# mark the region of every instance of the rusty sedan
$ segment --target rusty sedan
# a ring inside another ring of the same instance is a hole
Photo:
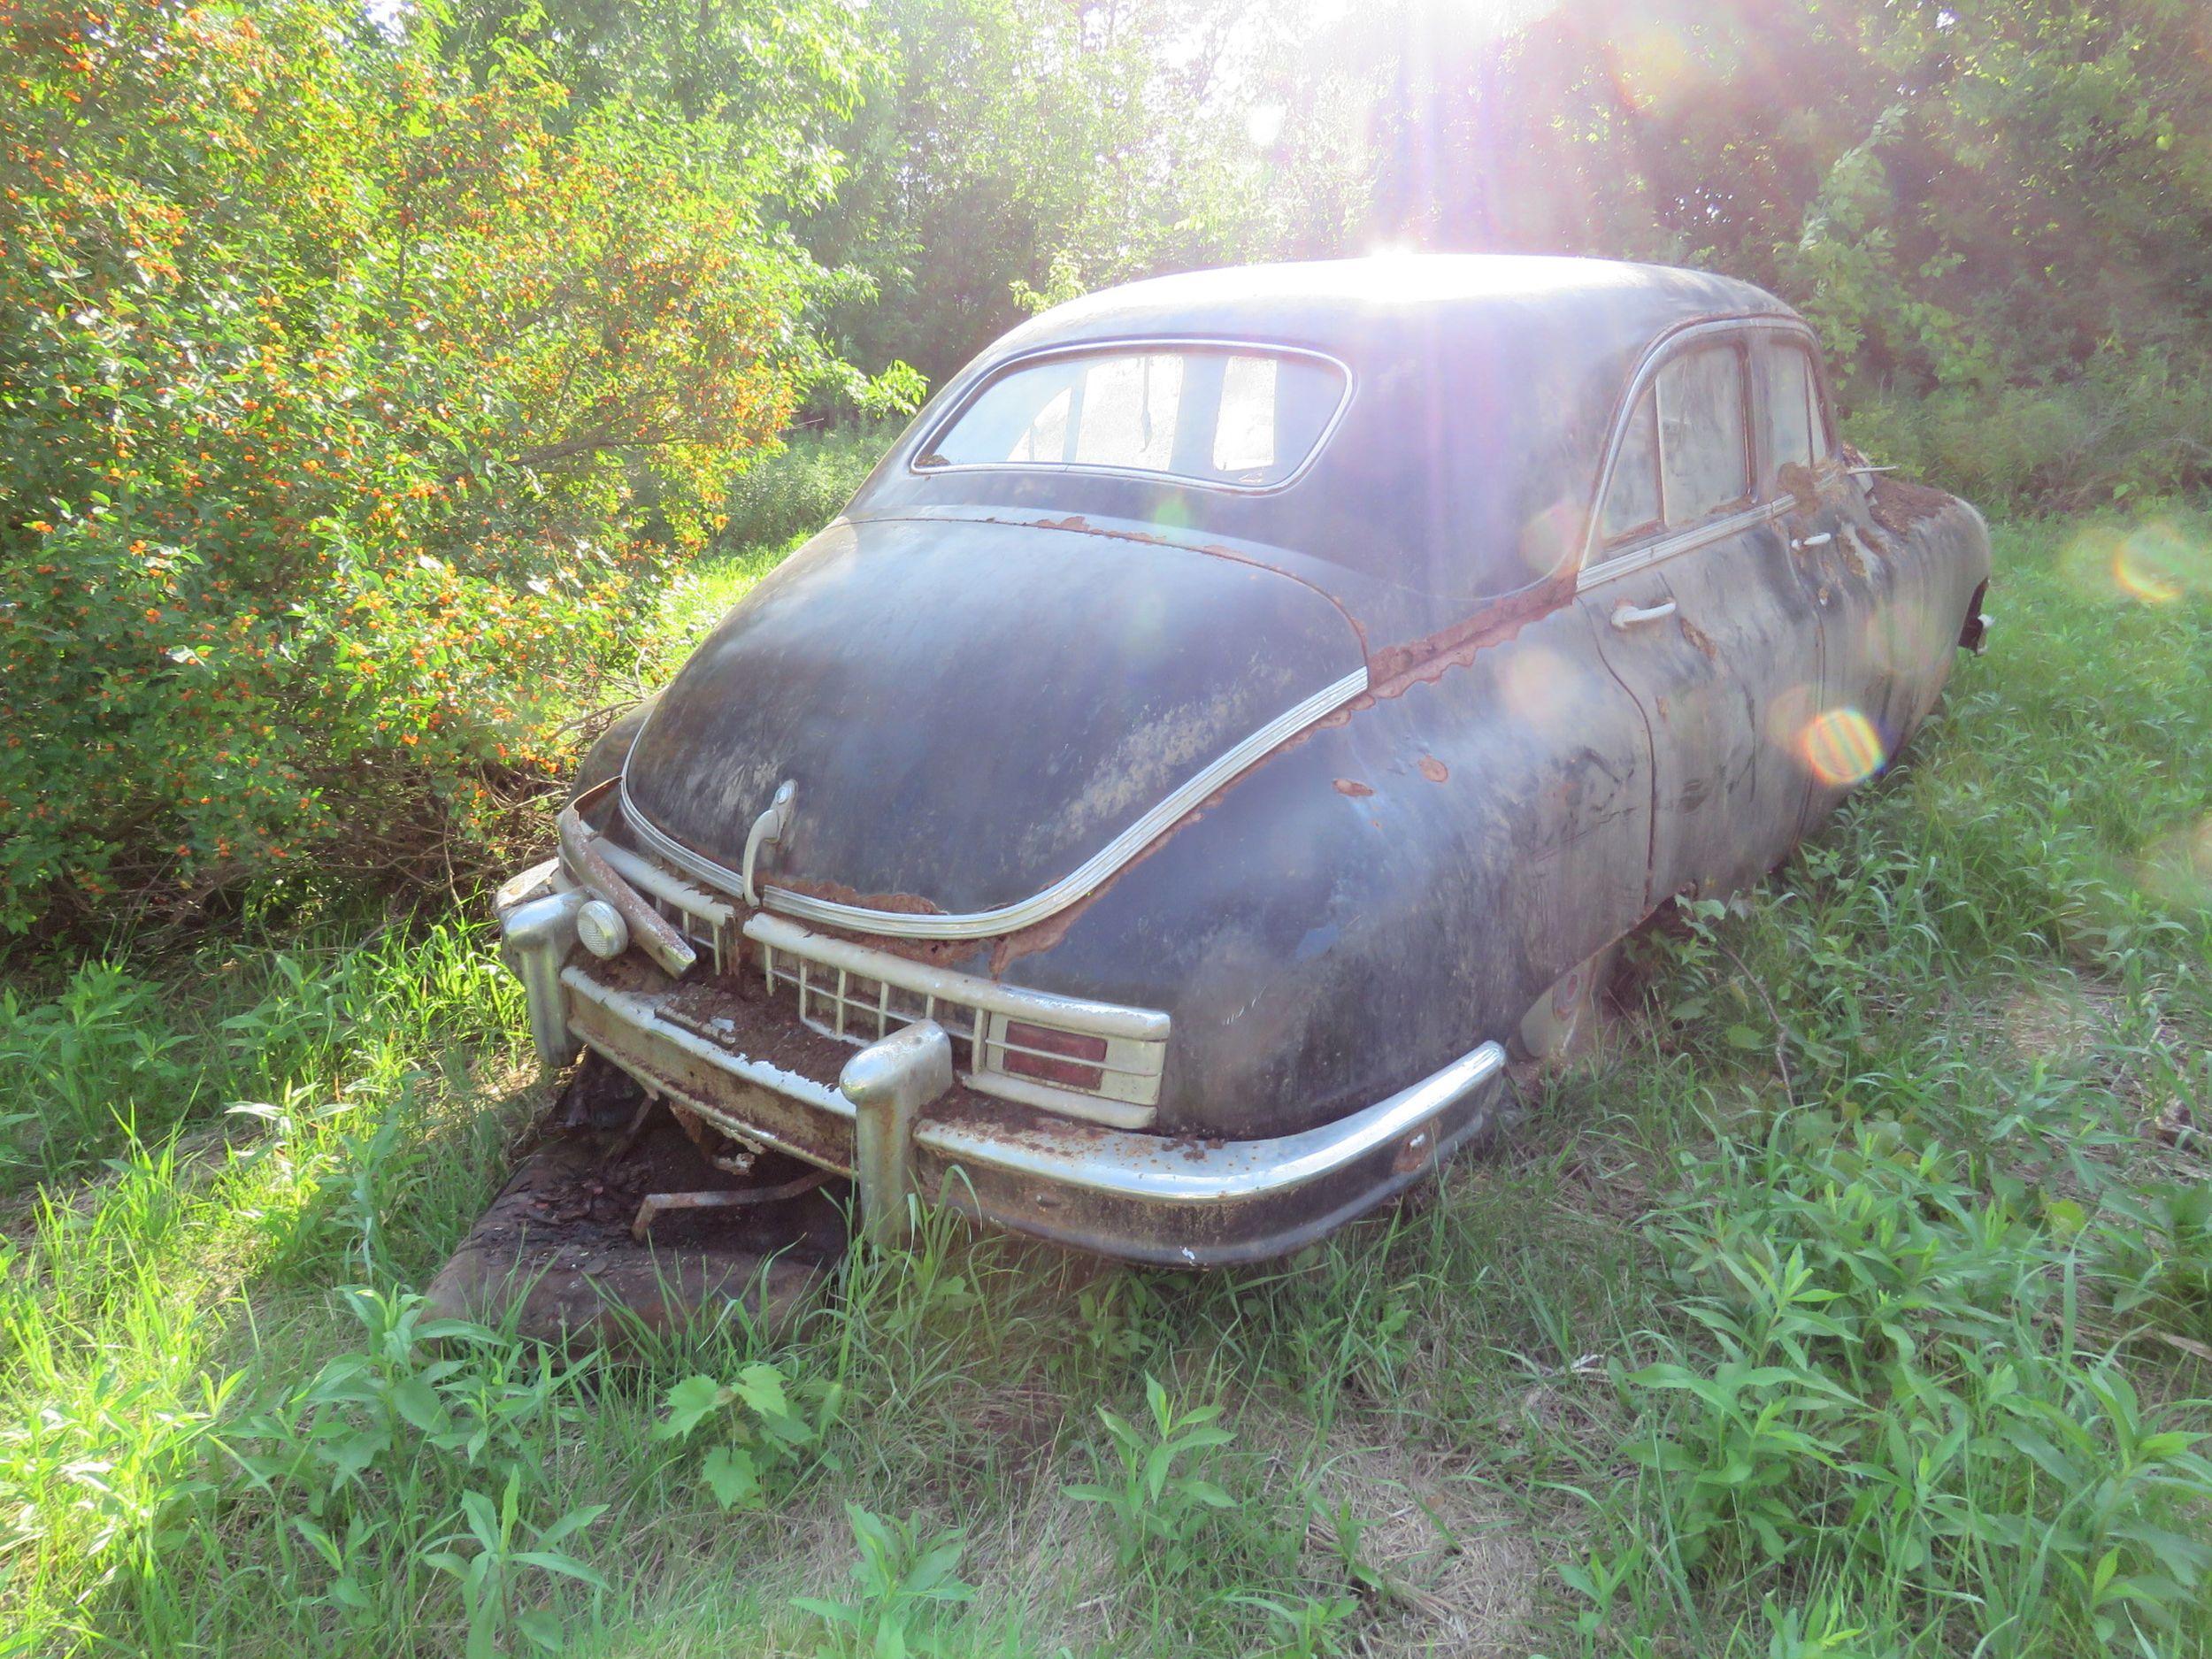
[[[1937,703],[1956,649],[1981,645],[1990,544],[1972,507],[1864,466],[1841,444],[1815,334],[1767,292],[1712,273],[1583,260],[1468,255],[1275,265],[1171,276],[1099,292],[1018,326],[942,388],[839,517],[736,605],[661,694],[595,746],[563,823],[561,856],[503,888],[497,910],[543,1059],[592,1064],[674,1111],[722,1165],[851,1176],[866,1230],[897,1237],[918,1195],[1022,1233],[1145,1263],[1213,1266],[1286,1253],[1394,1195],[1500,1122],[1511,1055],[1556,1053],[1587,1017],[1598,964],[1658,907],[1751,884],[1892,757]]]

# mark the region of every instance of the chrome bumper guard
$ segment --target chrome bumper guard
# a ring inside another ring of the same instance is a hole
[[[1497,1124],[1504,1102],[1506,1052],[1488,1041],[1430,1076],[1369,1107],[1314,1129],[1269,1139],[1232,1141],[1123,1131],[964,1091],[949,1092],[900,1119],[902,1145],[866,1148],[872,1170],[892,1170],[863,1201],[871,1210],[905,1206],[888,1181],[1006,1229],[1127,1260],[1168,1266],[1214,1268],[1292,1253],[1433,1173],[1448,1156]],[[849,1175],[861,1162],[854,1102],[836,1085],[742,1050],[733,1020],[680,1023],[666,1015],[678,985],[623,989],[578,964],[565,965],[580,894],[558,888],[541,868],[502,888],[503,951],[529,992],[534,1037],[550,1064],[565,1064],[581,1042],[647,1087],[734,1135]],[[855,1054],[845,1068],[849,1086],[860,1062],[903,1033]],[[864,1217],[871,1233],[896,1227],[888,1216]]]

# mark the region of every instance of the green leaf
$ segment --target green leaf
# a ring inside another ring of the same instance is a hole
[[[409,1424],[426,1433],[439,1433],[449,1426],[450,1418],[442,1402],[429,1383],[419,1378],[409,1378],[392,1387],[389,1397],[396,1411]]]
[[[603,1591],[611,1588],[607,1580],[597,1570],[580,1561],[562,1553],[535,1549],[515,1553],[510,1559],[515,1562],[536,1567],[543,1571],[571,1578]]]
[[[523,1613],[516,1618],[516,1626],[529,1641],[547,1652],[558,1652],[566,1643],[566,1632],[557,1614],[549,1609],[536,1609]]]
[[[754,1362],[741,1370],[734,1391],[748,1407],[763,1417],[781,1418],[789,1415],[782,1375],[774,1366]]]
[[[1726,1041],[1738,1049],[1750,1051],[1766,1048],[1771,1046],[1770,1040],[1751,1027],[1740,1024],[1729,1025],[1724,1033]]]
[[[541,1532],[538,1540],[541,1547],[550,1546],[590,1525],[606,1512],[611,1506],[603,1502],[583,1506],[564,1516]]]
[[[712,1448],[702,1465],[702,1475],[722,1509],[731,1509],[751,1502],[761,1491],[755,1463],[749,1453],[739,1447],[726,1445]]]
[[[735,1396],[734,1391],[703,1375],[693,1375],[671,1387],[664,1402],[669,1416],[653,1428],[651,1438],[656,1440],[681,1440],[688,1436],[706,1416],[730,1402]]]
[[[846,1605],[812,1597],[795,1596],[789,1599],[788,1605],[802,1611],[808,1612],[833,1624],[856,1628],[862,1623],[862,1616],[858,1609]]]

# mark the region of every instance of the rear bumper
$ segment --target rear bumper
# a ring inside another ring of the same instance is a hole
[[[1220,1266],[1282,1256],[1304,1246],[1433,1173],[1445,1158],[1494,1125],[1505,1098],[1505,1051],[1487,1042],[1429,1077],[1367,1108],[1318,1128],[1267,1140],[1222,1141],[1118,1130],[958,1088],[929,1104],[913,1127],[910,1163],[914,1185],[926,1198],[1016,1232],[1134,1262],[1187,1267]],[[855,1170],[856,1108],[836,1085],[835,1070],[851,1048],[779,1028],[773,1010],[705,986],[678,983],[641,964],[561,960],[559,895],[501,909],[509,960],[531,993],[532,1025],[541,1044],[586,1045],[646,1087],[729,1133],[846,1174]]]

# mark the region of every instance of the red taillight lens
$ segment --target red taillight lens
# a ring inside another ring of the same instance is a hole
[[[1092,1092],[1100,1091],[1104,1080],[1102,1064],[1107,1054],[1107,1041],[1102,1037],[1068,1032],[1011,1020],[1004,1028],[1000,1060],[1003,1071],[1061,1087]]]

